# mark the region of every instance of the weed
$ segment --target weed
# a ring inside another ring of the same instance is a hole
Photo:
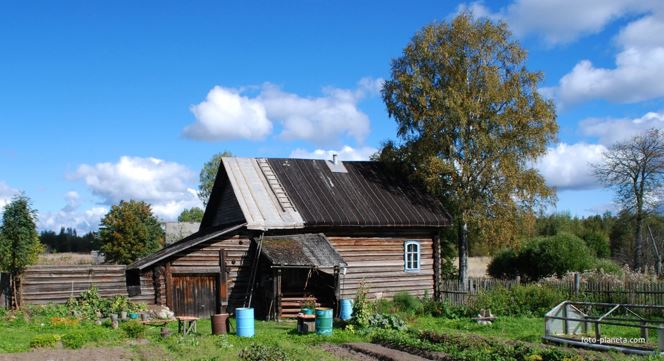
[[[60,336],[53,334],[40,334],[32,337],[30,344],[30,348],[47,347],[51,347],[55,346],[58,341],[60,341]]]
[[[146,327],[138,321],[131,320],[122,324],[121,328],[129,338],[141,338],[144,336]]]
[[[87,341],[86,334],[80,331],[76,331],[69,333],[62,336],[61,340],[64,347],[72,349],[78,349],[82,347]]]
[[[275,345],[268,346],[266,345],[256,343],[252,343],[251,345],[243,349],[239,352],[238,356],[241,360],[248,361],[285,361],[289,360],[288,355],[279,347]]]

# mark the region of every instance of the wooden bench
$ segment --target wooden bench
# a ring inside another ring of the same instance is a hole
[[[199,319],[198,317],[188,316],[178,316],[176,318],[178,322],[178,333],[180,333],[184,336],[192,332],[197,332],[197,322]]]

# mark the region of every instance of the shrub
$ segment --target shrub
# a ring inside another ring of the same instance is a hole
[[[52,318],[55,317],[64,317],[69,315],[70,313],[66,306],[62,304],[52,304],[50,303],[45,305],[32,305],[28,306],[28,312],[31,316]]]
[[[60,341],[60,337],[58,335],[50,334],[42,334],[33,336],[30,342],[30,348],[47,347],[51,347],[55,346],[58,341]]]
[[[436,301],[431,299],[423,302],[423,308],[424,312],[429,314],[435,317],[439,317],[451,319],[456,319],[464,316],[470,314],[467,306],[454,304],[446,300],[440,301]]]
[[[144,336],[145,332],[145,325],[144,325],[138,321],[131,320],[122,324],[121,328],[126,334],[130,338],[140,338]]]
[[[397,292],[393,297],[393,302],[395,306],[399,311],[407,313],[419,313],[422,309],[422,302],[415,296],[407,292]]]
[[[541,316],[554,306],[561,302],[567,298],[565,292],[556,288],[537,284],[532,284],[528,285],[519,285],[509,288],[499,287],[489,291],[479,293],[469,307],[471,313],[476,314],[482,309],[489,310],[496,315],[525,316]]]
[[[243,349],[239,352],[238,356],[241,360],[248,361],[285,361],[289,360],[288,356],[280,347],[273,345],[270,346],[256,343],[252,343],[250,346]]]
[[[74,349],[79,349],[88,341],[86,336],[87,335],[80,331],[76,331],[64,335],[61,339],[63,346],[67,348]]]
[[[623,275],[624,273],[622,268],[615,262],[609,259],[597,259],[592,267],[595,271],[613,275]]]
[[[561,276],[570,271],[583,271],[591,268],[594,262],[594,258],[584,241],[574,235],[562,233],[554,236],[544,237],[540,237],[530,241],[520,250],[518,259],[519,269],[521,275],[526,277],[531,280],[538,280],[541,278],[553,275]]]
[[[611,253],[609,241],[608,237],[600,233],[596,232],[590,232],[583,236],[583,241],[584,240],[587,246],[593,253],[597,257],[602,258],[606,258],[610,257]]]
[[[500,279],[514,279],[519,273],[519,258],[517,252],[512,249],[503,249],[496,254],[488,265],[487,272],[492,277]]]

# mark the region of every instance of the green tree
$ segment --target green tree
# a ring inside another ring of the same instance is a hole
[[[537,90],[542,78],[542,73],[529,71],[525,68],[526,52],[512,38],[506,23],[495,24],[485,19],[474,20],[470,14],[464,12],[448,23],[436,23],[426,26],[415,35],[404,50],[402,56],[392,61],[391,79],[385,82],[382,93],[389,115],[396,120],[399,143],[387,142],[382,149],[380,159],[396,165],[403,171],[411,175],[442,200],[451,212],[456,224],[459,259],[459,280],[467,280],[468,232],[474,233],[485,242],[504,243],[515,242],[521,225],[546,203],[555,199],[555,192],[545,185],[543,177],[530,165],[545,153],[547,144],[554,140],[558,129],[553,102],[542,98]]]
[[[0,227],[0,269],[10,273],[10,287],[12,291],[10,298],[10,306],[14,308],[20,307],[21,303],[20,294],[17,290],[19,288],[20,274],[26,267],[36,262],[40,253],[43,251],[36,228],[37,212],[32,208],[30,199],[23,194],[19,194],[12,199],[4,208],[2,225]]]
[[[221,161],[221,157],[233,157],[232,153],[228,151],[223,151],[222,153],[218,153],[214,155],[208,162],[206,162],[201,170],[199,177],[199,189],[197,193],[199,198],[203,203],[206,207],[208,202],[211,194]]]
[[[664,185],[664,131],[656,129],[651,129],[626,141],[613,144],[604,154],[604,162],[594,165],[594,174],[606,185],[613,188],[616,192],[616,199],[623,209],[635,215],[633,267],[638,270],[643,266],[643,230],[644,222],[649,212],[657,208],[662,202],[661,192]]]
[[[204,212],[202,209],[197,207],[193,207],[193,208],[183,210],[181,213],[178,217],[178,221],[181,222],[201,222],[203,218]]]
[[[101,250],[105,254],[107,261],[123,264],[128,264],[143,256],[149,255],[163,246],[164,238],[164,233],[157,218],[153,215],[150,205],[142,201],[131,200],[127,202],[122,200],[119,204],[113,206],[109,212],[102,219],[99,232],[101,243]]]

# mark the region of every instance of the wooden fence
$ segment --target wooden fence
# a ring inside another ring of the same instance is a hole
[[[609,303],[620,303],[654,305],[664,305],[664,281],[650,282],[626,282],[619,284],[612,282],[602,282],[583,280],[579,277],[573,281],[567,282],[550,282],[545,285],[564,291],[569,299]],[[500,280],[488,278],[469,278],[467,288],[456,280],[445,280],[442,285],[441,292],[443,299],[455,304],[468,304],[478,293],[501,287],[509,288],[520,283],[520,280]]]
[[[117,295],[128,296],[128,292],[125,272],[127,268],[123,265],[40,265],[28,267],[21,277],[20,289],[23,305],[55,303],[65,303],[69,298],[78,296],[81,292],[95,286],[102,297],[111,297]],[[140,278],[141,295],[130,297],[131,301],[154,303],[154,289],[150,273]],[[6,274],[1,277],[6,277]]]

